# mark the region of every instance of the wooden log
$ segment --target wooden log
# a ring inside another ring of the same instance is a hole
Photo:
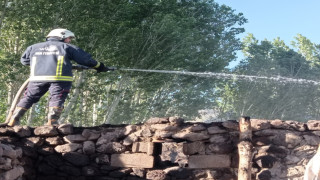
[[[250,117],[241,117],[239,121],[239,130],[240,128],[239,141],[238,147],[239,159],[238,178],[238,180],[251,180],[252,157],[252,152],[253,148],[252,141],[252,132],[250,120]]]

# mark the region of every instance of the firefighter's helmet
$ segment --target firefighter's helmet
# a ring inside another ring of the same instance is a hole
[[[49,38],[47,37],[57,37],[62,40],[63,40],[70,37],[72,38],[76,38],[75,37],[74,33],[66,29],[58,28],[59,29],[55,29],[49,32],[49,34],[45,37]]]

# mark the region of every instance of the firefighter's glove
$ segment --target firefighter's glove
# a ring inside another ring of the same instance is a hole
[[[100,63],[100,65],[97,69],[96,67],[97,73],[111,71],[113,71],[117,68],[113,67],[107,67],[102,63]]]
[[[104,64],[100,62],[100,65],[97,69],[96,67],[97,73],[103,72],[107,72],[109,70]]]

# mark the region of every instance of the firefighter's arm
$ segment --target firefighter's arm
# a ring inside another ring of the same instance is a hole
[[[102,62],[97,62],[99,61],[94,60],[90,54],[84,51],[80,48],[75,46],[69,45],[68,51],[69,51],[72,56],[72,59],[76,61],[78,64],[82,65],[87,66],[96,70],[98,71],[96,72],[105,72],[110,71],[116,69],[114,68],[110,68],[105,66]]]
[[[30,63],[30,57],[31,47],[28,47],[24,53],[22,55],[20,61],[23,65],[28,65],[29,67]]]

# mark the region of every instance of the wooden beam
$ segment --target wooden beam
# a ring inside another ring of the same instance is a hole
[[[251,180],[252,157],[252,152],[253,148],[252,141],[252,130],[250,121],[250,117],[241,117],[239,120],[239,127],[240,131],[239,138],[238,150],[239,154],[239,161],[238,176],[238,180]]]

